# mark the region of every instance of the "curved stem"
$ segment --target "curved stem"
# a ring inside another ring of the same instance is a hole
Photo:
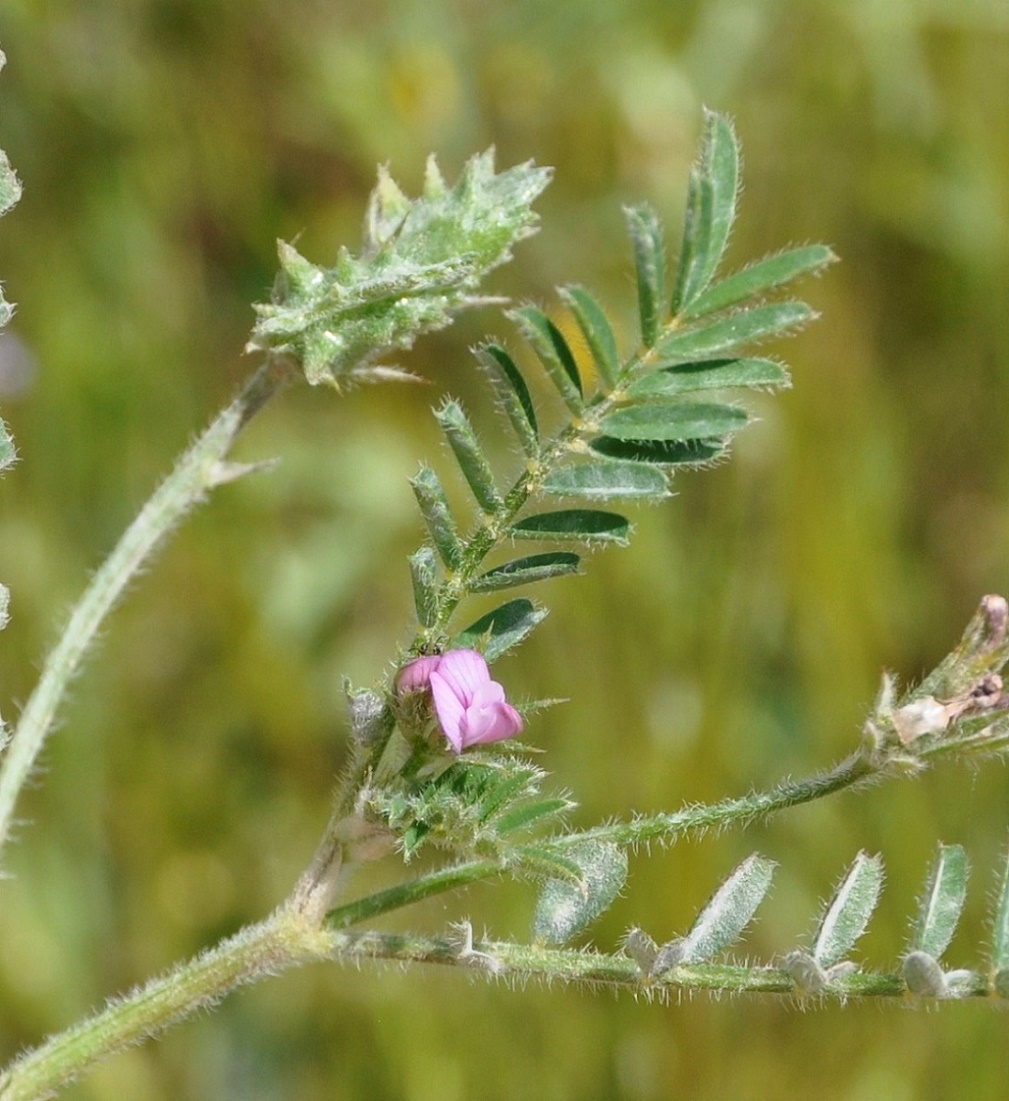
[[[559,847],[591,840],[607,840],[623,846],[652,841],[670,842],[683,835],[736,824],[747,824],[787,808],[816,800],[882,775],[885,771],[860,752],[856,752],[832,768],[802,780],[782,784],[766,792],[754,792],[708,805],[690,806],[676,812],[603,825],[554,839],[551,844]]]
[[[170,474],[149,499],[90,582],[73,611],[59,639],[45,661],[41,675],[21,715],[0,765],[0,848],[7,841],[11,828],[16,800],[40,752],[65,693],[99,627],[133,577],[138,574],[162,540],[180,520],[216,486],[241,474],[248,468],[228,466],[224,461],[239,433],[260,408],[287,384],[292,375],[275,359],[262,367],[249,379],[237,397],[181,457]]]
[[[131,1045],[158,1034],[202,1008],[213,1006],[237,986],[316,960],[326,959],[332,950],[329,937],[317,925],[293,908],[284,908],[259,925],[248,927],[221,944],[126,996],[109,1003],[106,1008],[20,1057],[0,1078],[0,1101],[29,1101],[52,1096],[54,1091],[72,1081],[96,1062]]]

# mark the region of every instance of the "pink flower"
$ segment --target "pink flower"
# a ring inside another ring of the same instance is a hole
[[[435,709],[441,728],[455,753],[460,753],[470,746],[494,742],[519,734],[523,728],[523,722],[516,709],[506,702],[503,686],[491,679],[486,660],[475,650],[452,650],[443,655],[418,658],[404,666],[397,679],[397,688],[400,692],[421,690],[430,686]]]

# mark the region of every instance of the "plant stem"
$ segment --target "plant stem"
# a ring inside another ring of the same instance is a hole
[[[170,474],[149,499],[90,582],[71,615],[59,639],[45,661],[41,675],[23,711],[9,743],[0,768],[0,848],[6,842],[11,830],[16,800],[40,752],[68,686],[103,621],[133,577],[141,570],[161,541],[191,508],[201,501],[212,488],[243,473],[249,468],[228,466],[224,461],[239,433],[260,408],[287,384],[292,376],[280,361],[270,360],[250,378],[234,401],[224,409],[196,442],[180,458]]]
[[[249,927],[210,950],[119,1000],[111,1002],[103,1011],[54,1037],[13,1063],[0,1079],[0,1101],[32,1101],[51,1096],[94,1063],[133,1044],[156,1035],[200,1009],[213,1006],[235,987],[306,963],[327,958],[331,950],[331,938],[311,919],[293,907],[285,907],[261,924]]]
[[[363,898],[328,912],[325,919],[326,926],[333,930],[341,930],[366,919],[406,906],[432,896],[502,874],[506,869],[499,861],[484,860],[468,862],[435,872]]]
[[[628,990],[637,995],[662,999],[675,992],[750,993],[795,997],[801,995],[787,969],[772,966],[707,963],[676,966],[660,976],[645,976],[636,962],[627,955],[600,953],[594,950],[560,948],[491,941],[473,941],[465,928],[459,937],[429,937],[371,932],[333,934],[331,949],[333,956],[343,961],[379,960],[463,966],[521,984],[530,979],[565,983],[597,989]],[[834,978],[816,998],[846,999],[872,997],[909,998],[908,986],[900,974],[858,970]],[[962,980],[956,998],[998,998],[987,975],[974,972]]]
[[[676,812],[609,824],[554,839],[550,844],[560,847],[590,840],[605,840],[621,845],[631,845],[655,840],[668,843],[685,834],[699,834],[710,828],[723,828],[728,825],[748,824],[755,820],[796,805],[807,803],[886,773],[859,751],[830,769],[802,780],[782,784],[766,792],[758,792],[708,805],[690,806]]]

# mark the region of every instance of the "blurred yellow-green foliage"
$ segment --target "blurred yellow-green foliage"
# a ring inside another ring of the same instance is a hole
[[[495,144],[501,166],[530,158],[558,169],[541,207],[543,229],[493,281],[493,289],[553,305],[556,282],[583,281],[633,322],[621,203],[646,199],[676,223],[704,103],[734,115],[745,152],[743,209],[729,257],[737,264],[789,243],[826,240],[845,261],[803,290],[824,317],[780,350],[795,367],[795,389],[765,401],[727,466],[681,478],[676,500],[636,512],[632,547],[595,556],[585,578],[550,583],[551,617],[498,674],[515,694],[571,697],[529,727],[547,765],[581,800],[578,822],[731,794],[825,765],[851,748],[883,665],[914,678],[946,652],[983,592],[1009,589],[1009,10],[1003,0],[336,0],[6,0],[0,9],[0,140],[26,187],[23,201],[0,225],[0,275],[19,310],[0,354],[0,400],[22,458],[0,487],[0,575],[12,590],[12,622],[0,642],[5,712],[27,696],[40,657],[85,579],[179,450],[250,370],[241,353],[252,311],[272,280],[277,235],[326,264],[342,242],[354,247],[377,161],[413,191],[431,150],[451,177],[469,154]],[[484,392],[466,348],[487,331],[512,336],[491,309],[421,343],[407,362],[432,385],[288,394],[242,440],[241,458],[283,456],[279,470],[222,490],[183,529],[113,617],[23,803],[0,910],[0,1045],[4,1056],[272,908],[310,855],[345,748],[340,676],[371,684],[409,636],[412,609],[405,557],[422,535],[407,481],[419,459],[443,461],[429,407],[449,388],[480,416]],[[331,967],[290,975],[234,996],[219,1010],[93,1071],[67,1098],[438,1101],[527,1097],[547,1099],[994,1097],[1005,1091],[1005,1017],[977,1004],[928,1013],[861,1005],[804,1013],[777,1002],[702,999],[666,1008],[557,988],[511,991],[451,973]],[[860,848],[884,853],[890,881],[863,955],[877,967],[894,961],[935,840],[964,843],[975,864],[971,901],[950,962],[977,964],[994,868],[1009,825],[1006,770],[995,764],[832,799],[753,830],[635,859],[627,893],[592,933],[608,949],[633,922],[662,940],[683,929],[722,875],[755,847],[781,862],[776,888],[746,948],[763,959],[793,948],[842,869]],[[465,914],[497,936],[525,936],[532,900],[500,885],[399,915],[392,924],[436,931]]]

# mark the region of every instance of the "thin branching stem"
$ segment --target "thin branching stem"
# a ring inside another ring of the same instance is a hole
[[[834,767],[806,779],[784,783],[766,792],[754,792],[708,805],[690,806],[675,812],[602,825],[588,830],[559,837],[551,843],[560,847],[592,840],[608,841],[621,845],[633,845],[655,841],[669,843],[686,834],[698,834],[712,828],[723,828],[730,825],[748,825],[754,821],[790,807],[814,801],[879,776],[882,769],[861,753],[855,753]]]
[[[238,475],[240,468],[228,468],[225,460],[236,438],[248,422],[290,379],[290,372],[281,361],[271,360],[252,375],[238,395],[183,455],[163,483],[156,490],[95,574],[72,612],[64,630],[44,663],[41,676],[21,715],[0,765],[0,848],[10,835],[17,798],[32,770],[56,716],[62,700],[100,626],[132,579],[142,570],[160,543],[188,511],[205,498],[213,487]]]

